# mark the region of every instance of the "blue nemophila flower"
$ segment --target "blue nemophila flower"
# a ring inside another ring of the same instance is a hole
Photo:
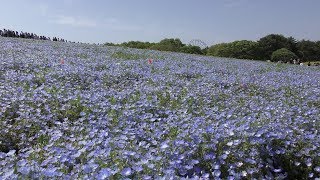
[[[150,163],[146,165],[148,166],[147,167],[151,169],[152,169],[156,166],[154,164]]]
[[[46,177],[51,178],[56,176],[60,173],[57,172],[57,168],[50,168],[48,169],[44,169],[43,173]]]
[[[160,147],[161,149],[165,149],[169,147],[168,142],[164,142],[162,143],[161,143]]]
[[[239,167],[240,167],[244,164],[241,162],[236,162],[236,166]]]
[[[308,177],[311,178],[315,177],[314,176],[314,173],[309,173]]]
[[[126,176],[130,176],[132,173],[132,169],[128,167],[126,168],[125,168],[121,171],[121,175]]]
[[[152,176],[148,175],[143,175],[142,179],[145,180],[151,180],[152,178]]]
[[[273,171],[277,173],[283,172],[282,171],[282,169],[274,169]]]
[[[80,115],[81,116],[85,116],[87,114],[85,112],[81,112]]]
[[[16,150],[11,150],[5,155],[9,156],[13,156],[15,154]]]
[[[211,152],[212,153],[205,154],[204,157],[205,160],[214,160],[216,158],[215,154]]]
[[[91,173],[92,171],[92,167],[89,166],[91,165],[84,165],[83,167],[83,171],[86,173]]]
[[[108,177],[110,177],[112,175],[109,168],[104,168],[100,170],[96,178],[100,180],[108,179]]]
[[[19,168],[18,172],[19,172],[24,175],[28,175],[31,169],[30,167],[23,167]]]
[[[210,175],[209,173],[204,173],[201,177],[201,178],[208,179],[209,179]]]
[[[144,168],[140,165],[135,165],[137,166],[133,166],[132,169],[137,172],[141,172],[143,169]]]
[[[217,169],[218,170],[214,170],[212,173],[213,176],[216,177],[220,177],[221,173],[221,171]]]
[[[307,162],[305,162],[308,167],[311,167],[312,165],[312,160],[310,158],[305,161]]]

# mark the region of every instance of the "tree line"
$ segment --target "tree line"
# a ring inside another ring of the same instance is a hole
[[[202,49],[198,46],[188,44],[183,44],[179,38],[166,38],[157,43],[144,42],[138,41],[134,41],[124,42],[119,44],[109,43],[105,43],[106,46],[119,46],[132,48],[143,49],[147,49],[164,51],[179,52],[194,54],[206,55],[207,53],[207,48]]]
[[[5,37],[23,38],[28,39],[46,40],[58,41],[63,42],[67,42],[67,40],[60,38],[54,37],[51,39],[50,37],[42,36],[38,36],[38,35],[34,33],[22,32],[22,31],[20,32],[12,30],[6,29],[2,29],[4,30],[0,30],[0,36]]]
[[[183,44],[179,38],[164,39],[157,43],[144,42],[138,41],[131,41],[118,44],[110,43],[105,43],[105,45],[112,46],[119,46],[142,49],[150,49],[164,51],[181,52],[185,53],[207,55],[212,56],[232,58],[243,59],[250,59],[268,61],[266,60],[274,61],[278,62],[278,61],[294,63],[292,62],[296,61],[303,62],[316,61],[320,61],[320,41],[301,40],[299,41],[292,37],[286,37],[280,34],[270,34],[266,36],[261,38],[257,41],[243,40],[226,43],[221,43],[210,46],[202,49],[198,46],[190,45]]]
[[[210,55],[222,57],[226,57],[242,59],[246,59],[267,60],[276,61],[291,62],[291,64],[293,60],[298,60],[301,62],[316,61],[320,61],[320,41],[316,41],[304,40],[299,41],[292,37],[286,37],[280,34],[271,34],[261,38],[257,41],[250,41],[246,40],[236,41],[228,43],[222,43],[211,46],[208,50],[207,55]]]

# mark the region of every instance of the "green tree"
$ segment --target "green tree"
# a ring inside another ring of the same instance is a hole
[[[305,62],[306,61],[315,61],[320,60],[320,48],[319,43],[307,40],[302,40],[297,43],[297,45],[301,59]]]
[[[231,57],[232,51],[230,47],[230,44],[226,43],[219,43],[221,44],[217,44],[210,47],[207,52],[207,55],[215,56],[220,57]]]
[[[200,47],[199,46],[195,46],[190,45],[186,46],[183,46],[180,50],[180,52],[192,54],[203,54],[203,53]]]
[[[181,40],[177,38],[176,39],[170,38],[172,39],[166,39],[168,38],[161,40],[160,42],[150,47],[150,49],[158,50],[162,51],[166,51],[179,52],[181,47],[185,46],[181,41]]]
[[[108,42],[103,45],[107,46],[116,46],[116,44],[109,42]]]
[[[282,35],[278,34],[271,34],[261,38],[258,42],[258,51],[259,57],[257,58],[264,60],[271,59],[271,56],[273,52],[279,49],[283,48],[290,49],[288,41],[288,39]]]
[[[231,48],[230,46],[232,52],[231,57],[241,59],[255,59],[255,55],[257,44],[256,42],[252,41],[244,40],[240,40],[242,41],[235,41],[231,43],[230,44]]]
[[[292,51],[294,53],[299,56],[298,43],[296,39],[293,37],[291,36],[287,38],[288,44],[288,50]]]
[[[213,46],[210,47],[207,52],[207,55],[209,55],[221,57],[226,57],[242,59],[255,59],[255,55],[257,46],[257,43],[253,41],[243,40],[239,41],[235,41],[230,43],[225,43],[217,44]]]
[[[209,47],[206,47],[200,51],[202,51],[202,54],[206,55],[208,52]]]
[[[286,62],[291,62],[291,60],[296,59],[299,57],[291,51],[285,48],[282,48],[277,50],[272,53],[271,60],[275,62],[279,61]]]
[[[147,49],[151,47],[151,46],[155,44],[155,43],[146,42],[136,41],[128,41],[130,42],[125,42],[120,44],[121,46],[133,48],[142,49]]]

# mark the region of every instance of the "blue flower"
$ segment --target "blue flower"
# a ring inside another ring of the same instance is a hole
[[[15,154],[16,150],[11,150],[5,155],[9,156],[13,156]]]
[[[55,171],[58,169],[54,168],[48,168],[50,169],[45,169],[43,173],[46,177],[54,177],[59,174]]]
[[[84,165],[83,167],[83,171],[86,173],[91,173],[92,172],[92,168],[88,165]]]
[[[213,176],[216,177],[220,177],[221,173],[221,171],[219,170],[214,170],[212,173]]]
[[[161,143],[160,147],[161,149],[165,149],[169,147],[170,146],[166,143],[168,142],[164,142],[162,143]]]
[[[110,169],[106,168],[104,168],[100,170],[98,176],[97,174],[97,179],[102,180],[106,179],[112,175],[110,171]]]
[[[125,168],[121,171],[121,175],[126,176],[130,176],[132,173],[132,169],[128,167],[126,168]]]

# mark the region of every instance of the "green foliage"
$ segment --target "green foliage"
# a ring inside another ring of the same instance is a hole
[[[10,150],[14,150],[18,151],[30,145],[32,146],[39,145],[41,146],[47,144],[50,138],[47,134],[47,136],[39,136],[39,137],[32,140],[29,140],[30,137],[33,137],[42,130],[40,124],[36,123],[31,120],[22,119],[18,120],[17,120],[20,116],[17,112],[19,108],[18,108],[17,104],[13,104],[11,108],[6,109],[6,110],[1,118],[0,116],[0,123],[1,123],[5,121],[11,126],[8,126],[8,131],[5,132],[0,134],[0,152],[4,152],[6,153],[10,151]],[[21,135],[24,134],[26,139],[22,139]],[[18,128],[20,127],[25,127],[23,128]]]
[[[209,47],[205,47],[205,48],[201,50],[203,55],[206,55],[208,52]]]
[[[241,41],[236,41],[232,43],[231,42],[231,47],[233,52],[232,56],[233,58],[244,59],[254,59],[255,54],[257,45],[257,43],[253,41],[243,40]]]
[[[299,50],[299,54],[301,58],[304,62],[308,60],[320,60],[320,42],[314,42],[306,40],[303,40],[299,42],[298,41],[297,46]]]
[[[162,135],[162,138],[165,139],[173,139],[177,137],[180,131],[178,127],[174,126],[172,127],[170,127],[166,133]]]
[[[37,140],[37,144],[40,146],[44,146],[48,144],[50,139],[50,136],[46,134],[42,134],[42,136],[41,134]]]
[[[183,46],[180,50],[180,52],[192,54],[203,54],[203,53],[200,47],[199,46],[195,46],[190,45],[186,46]]]
[[[78,96],[76,97],[78,98],[69,100],[69,101],[66,106],[62,109],[61,108],[56,111],[58,120],[62,122],[66,120],[65,119],[66,117],[68,121],[73,122],[77,121],[80,117],[81,119],[81,112],[88,114],[92,113],[92,110],[84,105],[83,104],[80,96]]]
[[[212,46],[208,49],[207,55],[222,57],[230,57],[231,52],[232,53],[229,47],[228,43],[219,43],[221,44],[217,44]]]
[[[116,44],[108,42],[103,45],[107,46],[116,46]]]
[[[144,49],[148,49],[152,46],[156,44],[156,43],[145,42],[135,41],[128,41],[130,42],[125,42],[119,45],[122,46],[131,48]]]
[[[162,40],[158,43],[150,47],[150,49],[163,51],[167,51],[178,52],[180,51],[180,47],[181,49],[184,45],[181,41],[181,40],[177,38],[176,39],[170,38],[172,39],[164,39]]]
[[[290,37],[287,38],[288,42],[288,50],[292,51],[294,53],[300,57],[299,50],[297,44],[298,46],[298,43],[296,39],[290,36]]]
[[[182,43],[180,39],[176,38],[169,38],[164,39],[157,43],[144,42],[138,41],[132,41],[121,43],[122,44],[105,43],[105,45],[112,46],[119,46],[133,48],[158,50],[163,51],[180,52],[194,54],[201,54],[220,57],[224,57],[242,59],[270,60],[273,52],[279,49],[284,48],[292,52],[300,59],[304,62],[313,61],[320,61],[320,41],[315,42],[306,40],[298,41],[292,37],[286,37],[280,34],[270,34],[266,36],[261,38],[257,41],[241,40],[228,43],[222,43],[218,44],[202,49],[198,46],[186,45]],[[114,58],[125,59],[139,59],[138,55],[132,55],[120,52],[113,55]]]
[[[288,39],[282,35],[276,34],[271,34],[262,38],[258,41],[258,45],[259,59],[268,60],[266,59],[271,59],[271,56],[273,52],[279,49],[283,48],[290,49]]]
[[[276,62],[277,61],[289,62],[294,59],[297,59],[298,57],[297,55],[285,48],[282,48],[277,50],[272,53],[271,60]]]
[[[209,55],[221,57],[226,57],[242,59],[254,59],[255,57],[255,53],[257,45],[257,43],[252,41],[243,40],[241,41],[236,41],[229,43],[223,43],[212,46],[208,49],[207,55]]]
[[[88,59],[89,57],[87,54],[81,53],[76,56],[79,58],[84,59]]]
[[[172,39],[174,38],[168,39],[167,38],[162,40],[158,43],[160,44],[167,45],[173,45],[177,47],[183,47],[184,45],[179,38]]]

